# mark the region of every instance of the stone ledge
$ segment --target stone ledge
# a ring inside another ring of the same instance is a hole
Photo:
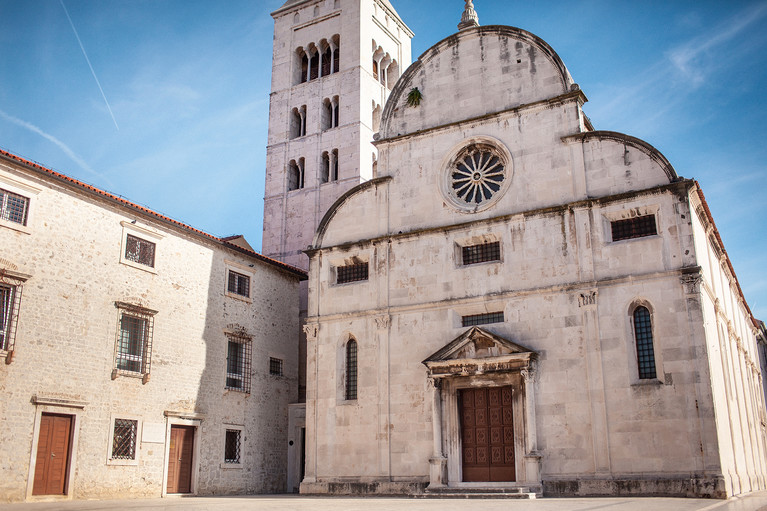
[[[350,481],[329,481],[327,482],[302,482],[300,486],[300,493],[303,495],[375,495],[379,496],[392,495],[405,496],[423,494],[427,483],[425,482],[405,481],[401,482],[383,481],[366,482]]]
[[[620,478],[598,479],[562,480],[543,480],[543,497],[577,497],[600,496],[638,496],[671,497],[706,498],[726,499],[727,495],[723,476],[692,476],[688,478],[676,477],[665,478],[661,476],[654,478]]]

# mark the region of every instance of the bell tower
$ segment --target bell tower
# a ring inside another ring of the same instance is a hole
[[[400,75],[411,64],[411,31],[399,17],[389,0],[290,0],[271,14],[275,21],[267,155],[262,254],[308,270],[308,258],[302,251],[310,245],[315,231],[325,212],[345,191],[375,176],[377,152],[372,144],[388,94]],[[306,308],[305,291],[302,295],[302,311]]]

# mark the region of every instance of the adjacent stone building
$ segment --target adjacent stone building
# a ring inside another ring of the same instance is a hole
[[[281,492],[286,489],[288,404],[297,400],[298,372],[299,282],[307,277],[303,271],[255,253],[241,237],[219,239],[4,151],[0,153],[0,387],[0,473],[0,501],[15,501],[60,498],[156,497],[172,493],[211,494]]]
[[[750,312],[697,182],[680,177],[659,150],[632,136],[594,129],[582,110],[586,98],[555,51],[546,42],[525,30],[503,26],[481,26],[469,0],[458,32],[428,49],[399,79],[386,103],[376,139],[378,162],[374,178],[346,192],[327,211],[306,254],[310,257],[307,333],[306,465],[302,493],[409,493],[465,490],[477,487],[542,495],[631,494],[723,497],[766,488],[765,403],[756,342],[758,324]],[[322,2],[297,2],[309,8]]]

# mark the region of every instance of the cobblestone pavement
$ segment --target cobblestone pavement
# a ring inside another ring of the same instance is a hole
[[[108,510],[197,511],[379,511],[406,509],[410,511],[605,511],[750,511],[767,510],[767,491],[725,501],[697,499],[653,498],[589,498],[520,500],[498,499],[445,499],[387,498],[307,497],[292,495],[221,497],[172,497],[160,499],[42,502],[32,503],[0,504],[0,511],[40,511],[63,510],[104,511]]]

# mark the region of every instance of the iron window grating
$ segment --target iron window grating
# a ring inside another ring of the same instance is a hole
[[[657,231],[655,215],[645,215],[623,220],[618,220],[611,222],[612,240],[617,241],[656,235]]]
[[[230,270],[229,269],[228,282],[228,291],[235,294],[246,297],[249,297],[250,281],[250,277],[246,275]]]
[[[228,340],[227,349],[227,356],[226,389],[247,393],[251,392],[252,342],[249,337],[239,337],[231,335],[227,335]]]
[[[345,400],[357,400],[357,376],[358,372],[357,343],[355,340],[349,340],[346,347],[346,371]]]
[[[8,221],[26,226],[28,217],[29,203],[29,198],[23,196],[0,188],[0,219]]]
[[[462,326],[464,327],[487,324],[503,322],[504,320],[504,311],[494,312],[471,315],[462,316]]]
[[[648,309],[642,306],[635,310],[633,315],[637,354],[638,371],[640,379],[651,379],[656,378],[656,372],[652,331],[651,316]]]
[[[154,316],[156,312],[142,307],[121,302],[116,302],[116,307],[120,310],[118,321],[117,337],[115,347],[115,368],[122,373],[138,375],[146,375],[150,374]]]
[[[270,357],[269,364],[269,370],[270,374],[274,375],[283,376],[283,362],[281,359]]]
[[[337,267],[336,272],[337,277],[336,282],[338,284],[368,280],[368,262],[360,263],[342,266]]]
[[[496,241],[497,242],[487,242],[480,244],[462,247],[462,253],[463,265],[468,265],[491,261],[498,261],[501,259],[500,254],[500,242]]]
[[[155,262],[155,252],[156,244],[133,235],[126,234],[125,257],[126,260],[138,263],[150,267],[154,268]]]
[[[225,436],[225,448],[224,459],[225,463],[238,464],[240,463],[241,455],[241,430],[227,429]]]
[[[0,284],[0,350],[10,352],[14,350],[16,329],[17,325],[19,307],[22,293],[22,286],[18,285]]]
[[[112,448],[112,453],[111,458],[117,460],[136,460],[136,454],[138,421],[126,419],[115,419],[114,424]]]

